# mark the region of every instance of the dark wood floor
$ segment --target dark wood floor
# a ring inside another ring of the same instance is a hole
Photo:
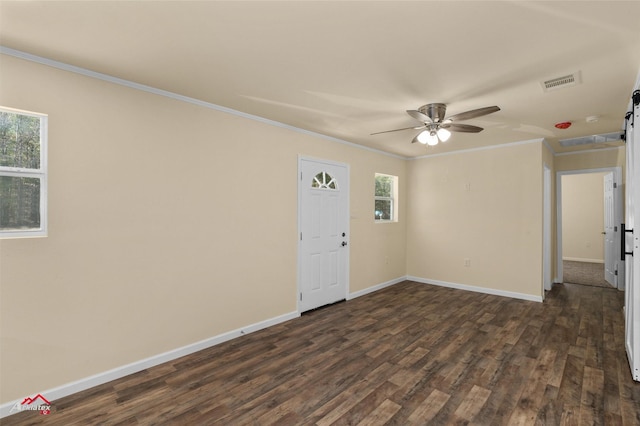
[[[365,296],[305,314],[302,317],[53,402],[50,416],[28,411],[3,419],[2,424],[49,424],[64,425],[89,424],[270,425],[343,424],[380,425],[384,424],[573,425],[640,425],[640,384],[632,382],[623,344],[623,293],[613,289],[556,283],[542,304],[409,282],[405,282]]]

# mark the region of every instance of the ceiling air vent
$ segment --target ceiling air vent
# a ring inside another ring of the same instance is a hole
[[[610,142],[616,142],[622,140],[622,132],[616,132],[610,133],[597,135],[593,135],[582,137],[560,140],[559,141],[560,145],[564,147],[574,146],[579,145],[596,144]]]
[[[580,83],[580,74],[581,73],[577,72],[572,74],[567,75],[548,80],[541,83],[544,91],[546,92],[563,88],[570,87],[574,86]]]

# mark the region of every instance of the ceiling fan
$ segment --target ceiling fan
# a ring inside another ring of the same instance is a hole
[[[464,112],[445,118],[446,110],[446,105],[442,103],[430,103],[422,106],[416,110],[408,110],[406,111],[410,116],[423,123],[417,126],[372,133],[372,135],[407,130],[411,129],[416,130],[425,129],[412,139],[412,143],[421,143],[427,145],[437,145],[440,141],[444,142],[448,140],[452,132],[478,133],[484,129],[480,127],[466,124],[461,124],[456,122],[474,118],[500,111],[500,107],[494,106],[481,108]]]

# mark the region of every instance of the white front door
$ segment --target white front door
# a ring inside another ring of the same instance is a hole
[[[616,221],[615,208],[615,187],[614,172],[609,172],[604,177],[604,260],[605,280],[613,286],[617,286],[615,273],[616,263],[615,253],[616,255],[615,234]]]
[[[348,167],[342,164],[314,159],[299,158],[299,254],[298,258],[299,284],[299,311],[302,312],[345,299],[347,294],[349,248],[348,219],[349,182]]]

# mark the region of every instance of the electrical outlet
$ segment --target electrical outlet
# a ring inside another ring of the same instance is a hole
[[[471,266],[471,262],[469,258],[465,258],[464,261],[464,265],[465,267],[469,267]]]

